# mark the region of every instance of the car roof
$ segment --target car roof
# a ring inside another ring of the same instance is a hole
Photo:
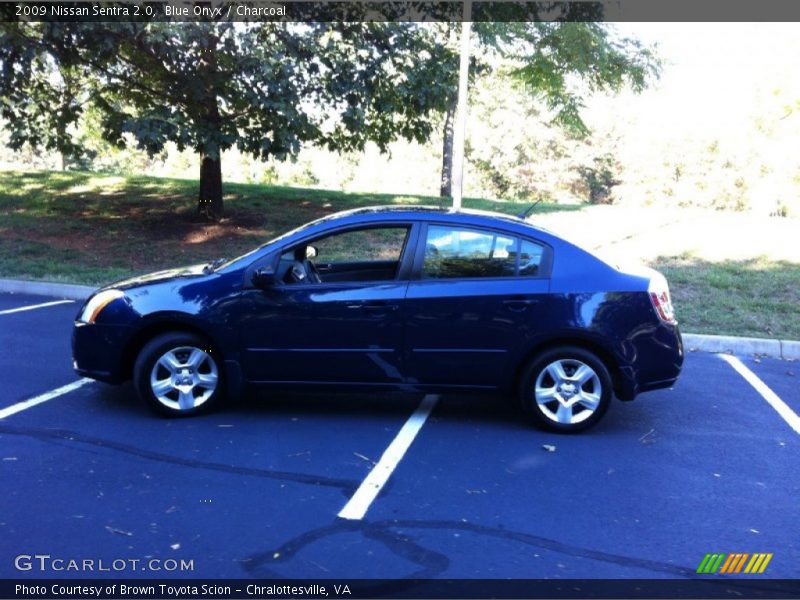
[[[363,207],[342,211],[328,215],[316,221],[316,223],[353,219],[355,221],[387,221],[402,218],[423,219],[428,220],[435,215],[437,219],[464,223],[469,222],[475,223],[480,222],[488,224],[492,221],[500,220],[510,224],[532,227],[530,223],[519,217],[496,212],[461,208],[426,206],[400,205],[377,206]]]

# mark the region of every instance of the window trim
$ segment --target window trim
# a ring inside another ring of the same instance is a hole
[[[492,227],[470,225],[443,221],[425,221],[420,227],[410,280],[419,282],[474,281],[497,281],[550,279],[552,270],[553,254],[552,246],[540,240],[523,235],[511,230]],[[519,252],[517,252],[515,267],[516,275],[507,276],[435,278],[422,278],[422,272],[429,227],[431,226],[472,231],[485,234],[500,235],[515,238],[519,249],[523,241],[531,242],[543,248],[542,258],[537,275],[519,275]]]

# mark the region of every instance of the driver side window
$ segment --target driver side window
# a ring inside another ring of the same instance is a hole
[[[396,278],[410,227],[406,226],[392,226],[388,227],[374,227],[344,231],[306,242],[303,246],[290,248],[281,256],[279,268],[280,279],[289,284],[392,280]],[[314,257],[314,251],[308,252],[307,247],[312,247],[317,251]]]

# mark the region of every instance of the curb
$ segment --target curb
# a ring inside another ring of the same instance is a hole
[[[800,359],[800,342],[796,341],[771,339],[684,333],[682,335],[684,346],[687,351],[700,351],[718,353],[728,353],[742,355],[753,354],[770,357],[795,360]]]
[[[753,354],[770,357],[795,360],[800,360],[800,341],[700,334],[682,333],[685,348],[689,351],[699,351],[717,353],[729,353],[743,355]],[[32,281],[0,279],[0,292],[30,294],[56,297],[77,300],[85,300],[96,288],[79,285]]]
[[[4,279],[0,279],[0,292],[25,294],[49,296],[74,300],[84,300],[90,296],[97,288],[87,286],[46,282],[17,280]]]

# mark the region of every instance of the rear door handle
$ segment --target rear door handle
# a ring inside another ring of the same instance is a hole
[[[520,297],[515,297],[503,301],[503,303],[508,309],[513,311],[520,312],[526,310],[530,306],[535,305],[538,301],[535,299]]]

